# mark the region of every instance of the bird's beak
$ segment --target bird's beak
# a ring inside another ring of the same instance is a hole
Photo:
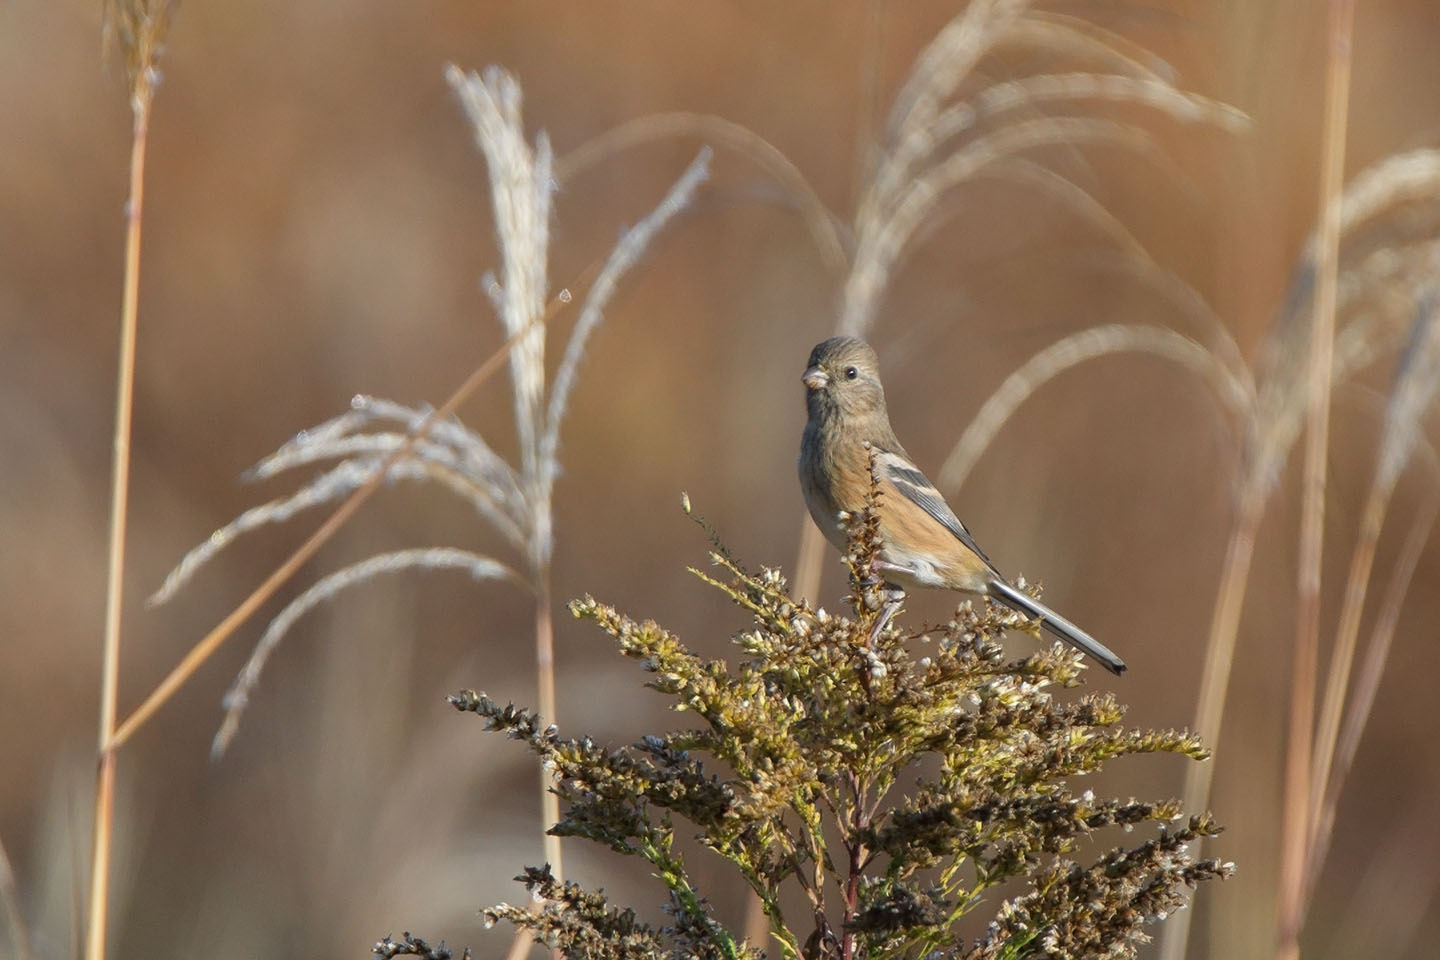
[[[821,389],[827,385],[829,381],[829,376],[819,366],[808,368],[802,376],[802,381],[807,388],[811,390],[817,390]]]

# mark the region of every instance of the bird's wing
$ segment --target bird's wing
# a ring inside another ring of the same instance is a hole
[[[903,452],[877,449],[875,457],[875,470],[882,489],[890,487],[924,510],[929,516],[949,530],[955,537],[982,560],[991,571],[1000,576],[993,563],[980,548],[969,531],[952,510],[937,489]]]

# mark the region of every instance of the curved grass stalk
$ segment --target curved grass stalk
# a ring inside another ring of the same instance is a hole
[[[1076,60],[1094,60],[1108,71],[1172,83],[1177,77],[1174,68],[1152,51],[1122,35],[1079,17],[1046,10],[1030,10],[1009,28],[998,44],[1007,47],[1024,46],[1057,54]]]
[[[1313,822],[1310,846],[1313,855],[1322,845],[1326,799],[1340,788],[1340,782],[1331,785],[1331,772],[1357,644],[1365,599],[1382,527],[1397,481],[1422,434],[1420,421],[1440,387],[1440,327],[1433,292],[1420,307],[1410,344],[1402,356],[1387,412],[1374,474],[1361,516],[1359,534],[1346,584],[1331,666],[1321,710],[1313,761],[1315,771],[1309,800]],[[1319,861],[1311,861],[1310,874],[1318,873]]]
[[[1331,0],[1319,203],[1320,223],[1316,247],[1316,290],[1306,372],[1306,439],[1303,468],[1296,626],[1282,826],[1276,960],[1295,960],[1299,955],[1299,939],[1305,915],[1305,883],[1314,812],[1309,803],[1315,772],[1312,763],[1320,622],[1321,574],[1337,298],[1339,250],[1343,226],[1340,209],[1344,195],[1344,164],[1350,97],[1351,53],[1354,25],[1354,0]]]
[[[1085,143],[1101,143],[1125,147],[1139,154],[1159,152],[1154,138],[1136,125],[1089,118],[1064,117],[1015,122],[968,142],[910,182],[881,215],[858,222],[854,265],[845,286],[839,332],[861,336],[871,323],[900,253],[932,211],[943,194],[980,173],[983,169],[1039,147]]]
[[[1182,122],[1211,124],[1233,132],[1242,132],[1250,127],[1249,117],[1238,109],[1211,98],[1181,90],[1167,81],[1155,78],[1085,72],[1072,72],[1059,74],[1037,74],[994,84],[977,93],[974,100],[979,115],[996,115],[1022,108],[1043,104],[1079,101],[1105,101],[1150,107]]]
[[[849,258],[843,234],[829,210],[797,167],[774,145],[747,127],[714,115],[685,112],[675,112],[641,117],[608,130],[558,159],[554,168],[557,179],[563,183],[599,162],[641,144],[680,137],[696,137],[730,149],[749,158],[773,177],[795,202],[827,269],[838,276],[848,267]]]
[[[343,591],[369,582],[382,575],[412,570],[430,570],[453,569],[466,572],[475,580],[506,579],[521,585],[528,585],[525,579],[509,567],[493,558],[454,548],[434,547],[408,549],[378,554],[325,576],[294,599],[272,619],[249,658],[223,698],[226,715],[212,742],[211,757],[217,760],[224,754],[238,732],[240,721],[269,658],[296,622],[304,615]]]
[[[687,205],[701,182],[709,178],[710,149],[704,147],[691,164],[647,217],[625,233],[614,248],[591,288],[567,343],[563,359],[556,372],[551,390],[541,441],[540,461],[544,466],[541,483],[542,495],[548,500],[558,469],[559,428],[564,417],[588,339],[601,321],[621,279],[640,259],[657,233]]]
[[[1090,328],[1070,335],[1043,349],[1010,375],[983,404],[941,466],[937,480],[944,489],[956,489],[963,485],[978,459],[1018,407],[1042,385],[1070,368],[1100,357],[1125,353],[1143,353],[1175,362],[1207,384],[1224,410],[1242,422],[1254,409],[1254,389],[1243,369],[1237,372],[1219,360],[1211,350],[1178,333],[1160,327],[1114,324]]]
[[[305,511],[344,499],[379,477],[381,464],[407,445],[407,437],[397,443],[385,443],[386,456],[349,459],[325,472],[293,494],[275,499],[245,511],[191,550],[166,577],[162,585],[149,599],[150,606],[166,603],[206,565],[240,536],[265,526],[287,522]],[[451,478],[463,477],[451,465],[399,459],[384,472],[384,484],[396,480],[438,480],[463,495],[474,505],[490,504],[482,487],[469,478],[453,483]],[[501,515],[495,527],[523,547],[525,540],[515,523]]]
[[[1419,509],[1393,568],[1367,650],[1338,742],[1331,774],[1316,820],[1316,828],[1310,859],[1310,874],[1307,880],[1307,891],[1313,891],[1328,853],[1340,796],[1358,750],[1364,730],[1371,715],[1398,624],[1402,607],[1421,557],[1440,514],[1440,493],[1432,492]],[[1436,466],[1432,455],[1430,464],[1433,472]]]

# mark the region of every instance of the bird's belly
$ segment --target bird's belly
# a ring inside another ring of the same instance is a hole
[[[879,559],[886,565],[884,575],[886,580],[908,588],[918,587],[955,590],[983,595],[988,592],[989,577],[977,565],[954,562],[948,555],[940,557],[899,549],[893,540],[885,537],[882,529],[882,547]]]

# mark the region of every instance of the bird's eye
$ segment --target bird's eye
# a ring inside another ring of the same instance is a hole
[[[856,379],[858,376],[858,369],[854,366],[847,366],[844,372],[847,379],[852,380]]]

